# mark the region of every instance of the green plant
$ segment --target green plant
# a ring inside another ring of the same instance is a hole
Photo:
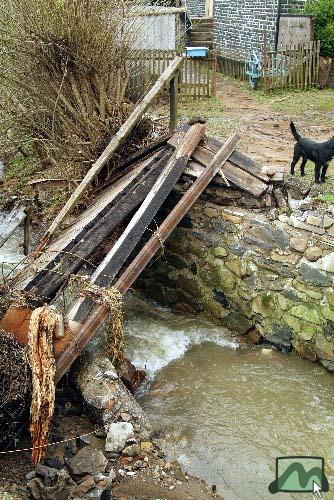
[[[268,292],[266,292],[266,293],[262,295],[262,303],[264,307],[270,307],[273,302],[273,296]]]
[[[310,0],[305,6],[305,12],[316,17],[315,32],[316,39],[321,41],[321,55],[328,57],[334,56],[334,0]]]

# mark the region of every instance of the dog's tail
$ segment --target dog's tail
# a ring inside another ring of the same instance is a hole
[[[299,141],[300,137],[301,137],[296,128],[294,123],[291,120],[290,127],[291,131],[296,141]]]

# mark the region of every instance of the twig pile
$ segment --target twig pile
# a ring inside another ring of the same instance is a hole
[[[27,356],[27,352],[26,347],[18,344],[13,335],[6,334],[0,329],[0,449],[6,449],[6,445],[12,445],[13,440],[15,444],[15,439],[17,434],[25,425],[29,419],[29,410],[31,398],[31,374]]]

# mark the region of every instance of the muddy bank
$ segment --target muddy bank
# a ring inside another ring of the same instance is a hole
[[[205,499],[215,497],[211,489],[199,480],[187,475],[176,461],[170,462],[165,458],[165,454],[157,444],[155,432],[142,409],[120,380],[115,369],[109,360],[100,354],[88,358],[80,364],[72,375],[76,386],[83,399],[74,401],[66,398],[58,398],[57,413],[53,423],[52,442],[64,441],[49,448],[45,460],[33,470],[30,464],[30,451],[12,455],[3,455],[1,462],[1,472],[0,491],[4,495],[6,491],[11,499],[26,499],[31,498],[43,500],[50,498],[64,499],[71,498],[100,498],[104,500],[114,498],[152,498],[160,495],[169,499]],[[19,445],[29,448],[30,440],[25,438]],[[67,436],[76,436],[73,440]]]

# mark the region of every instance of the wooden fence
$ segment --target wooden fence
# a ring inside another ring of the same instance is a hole
[[[248,79],[246,72],[247,57],[245,53],[234,51],[218,51],[216,52],[218,71],[225,76],[237,79],[244,81]]]
[[[187,100],[198,99],[204,97],[213,97],[216,93],[217,60],[214,54],[204,58],[189,58],[184,55],[184,62],[179,72],[178,87],[178,91],[180,100]],[[181,51],[171,50],[140,50],[135,53],[134,57],[137,62],[136,69],[136,82],[135,86],[140,94],[144,95],[147,90],[161,75],[177,55],[182,55]],[[167,84],[162,93],[165,98],[169,95],[169,85]]]
[[[318,81],[320,57],[320,41],[315,41],[304,45],[292,46],[281,46],[278,50],[274,51],[266,49],[266,43],[264,43],[265,49],[261,55],[263,59],[263,84],[265,91],[277,89],[305,89],[319,85]],[[218,69],[224,76],[235,78],[244,81],[248,80],[247,67],[247,54],[230,51],[217,51]]]
[[[318,81],[320,57],[320,42],[316,41],[304,45],[281,47],[276,51],[264,51],[263,66],[264,87],[265,91],[276,89],[305,89],[319,85]]]

